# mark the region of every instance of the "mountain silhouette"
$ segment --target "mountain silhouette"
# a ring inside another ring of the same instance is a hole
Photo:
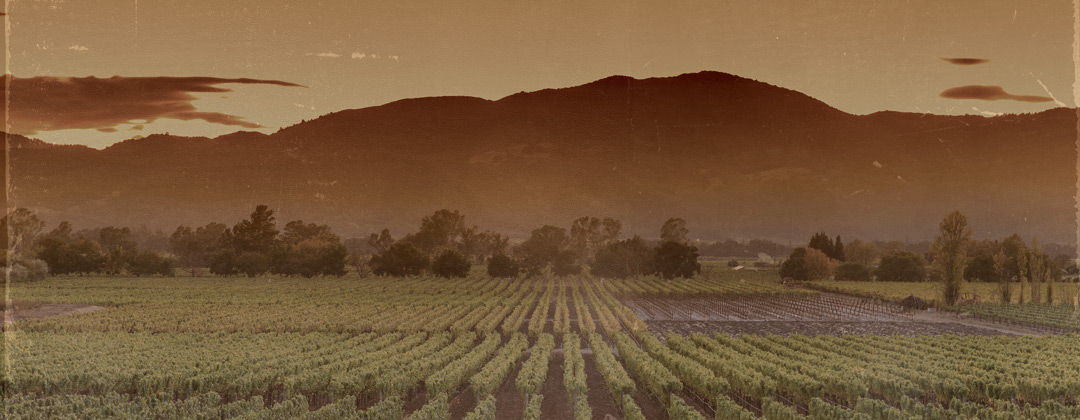
[[[800,242],[821,229],[848,238],[919,240],[932,238],[942,217],[954,208],[967,214],[977,237],[1001,237],[1015,232],[1047,242],[1074,243],[1075,221],[1077,111],[1063,108],[1032,114],[985,117],[883,112],[860,116],[845,113],[802,93],[725,73],[705,72],[664,78],[636,79],[617,75],[580,86],[519,93],[494,101],[468,97],[434,97],[402,100],[379,106],[336,112],[271,133],[239,132],[214,138],[155,135],[120,142],[102,150],[50,144],[16,135],[9,135],[12,193],[16,205],[34,209],[51,227],[65,219],[77,227],[149,225],[171,232],[176,226],[239,221],[259,203],[277,209],[279,222],[298,219],[329,224],[344,236],[359,236],[388,226],[398,237],[417,228],[421,217],[441,208],[462,210],[469,223],[523,237],[542,224],[566,225],[585,214],[622,219],[625,233],[655,237],[667,217],[684,217],[694,238],[767,238]]]

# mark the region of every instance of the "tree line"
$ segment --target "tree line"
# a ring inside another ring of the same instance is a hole
[[[583,217],[573,221],[569,229],[548,225],[533,230],[528,240],[511,247],[508,236],[466,224],[461,212],[443,209],[423,218],[417,231],[396,240],[388,229],[370,235],[365,241],[343,241],[326,225],[294,220],[279,229],[273,210],[261,204],[247,218],[230,227],[217,221],[199,227],[179,226],[168,238],[168,253],[153,249],[141,249],[129,228],[104,227],[99,229],[74,231],[67,221],[42,234],[45,224],[29,210],[20,207],[0,221],[7,234],[3,264],[12,266],[15,278],[41,278],[47,275],[91,274],[172,276],[178,268],[196,275],[203,267],[212,275],[228,275],[341,276],[349,265],[362,275],[401,276],[429,274],[445,277],[464,277],[476,264],[485,264],[489,275],[501,277],[578,274],[587,271],[602,277],[625,277],[654,274],[667,278],[690,277],[700,271],[697,248],[688,242],[685,220],[670,218],[661,228],[660,241],[648,241],[638,236],[620,240],[622,222],[612,218]]]
[[[999,298],[1006,302],[1011,301],[1013,289],[1009,284],[1020,283],[1019,302],[1053,302],[1053,284],[1062,281],[1067,276],[1077,277],[1078,271],[1075,259],[1068,254],[1060,253],[1052,255],[1042,249],[1037,238],[1032,239],[1030,247],[1017,233],[1000,240],[973,240],[965,215],[955,211],[947,214],[939,226],[938,235],[925,253],[912,252],[899,243],[887,243],[856,240],[844,244],[839,234],[834,239],[822,232],[813,235],[806,246],[794,249],[781,265],[780,276],[786,279],[808,281],[831,279],[857,281],[889,281],[912,282],[935,281],[943,283],[943,296],[950,305],[959,298],[960,286],[964,281],[997,282]]]

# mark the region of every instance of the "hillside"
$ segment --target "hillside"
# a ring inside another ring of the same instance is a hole
[[[348,237],[388,227],[398,236],[417,227],[420,217],[442,207],[462,210],[470,223],[520,236],[542,224],[567,225],[583,214],[621,218],[626,232],[655,236],[666,217],[685,217],[695,238],[756,237],[801,241],[819,229],[853,238],[922,240],[932,236],[943,214],[956,208],[967,214],[978,237],[1000,237],[1015,232],[1047,242],[1075,242],[1076,142],[1077,112],[1069,109],[988,118],[884,112],[861,116],[847,114],[798,92],[723,73],[707,72],[641,80],[616,76],[580,86],[516,94],[494,101],[465,97],[410,98],[380,106],[336,112],[270,134],[240,132],[211,139],[157,135],[121,142],[103,150],[50,144],[16,135],[9,135],[13,197],[17,205],[33,208],[51,227],[65,219],[80,227],[144,224],[170,231],[180,224],[234,223],[261,202],[277,209],[281,221],[299,219],[328,223]]]

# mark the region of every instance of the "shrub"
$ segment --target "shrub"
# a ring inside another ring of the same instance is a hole
[[[837,261],[831,258],[822,251],[814,248],[807,249],[804,262],[804,266],[808,280],[826,280],[830,278],[834,275],[837,265]]]
[[[128,270],[133,276],[154,275],[158,275],[171,277],[175,274],[174,270],[175,266],[173,260],[151,250],[133,252],[128,259]]]
[[[736,259],[731,259],[731,260],[727,262],[727,266],[730,267],[737,267],[741,265]]]
[[[31,281],[42,280],[48,275],[49,269],[47,262],[38,259],[33,259],[29,260],[20,260],[16,261],[11,265],[10,278],[11,281]]]
[[[430,261],[427,255],[414,245],[408,242],[400,241],[390,246],[385,252],[373,256],[369,262],[375,275],[384,276],[396,276],[400,277],[418,275],[422,273],[429,265]]]
[[[489,258],[487,268],[487,274],[492,277],[501,278],[512,278],[517,277],[520,272],[520,266],[514,259],[506,255],[499,253],[501,254],[496,254]]]
[[[788,259],[783,262],[779,273],[781,278],[790,278],[799,281],[804,281],[808,279],[805,267],[805,260],[808,249],[800,247],[793,250]]]
[[[694,246],[677,242],[668,241],[657,246],[654,256],[654,267],[657,273],[662,277],[666,279],[672,279],[676,277],[690,278],[701,271],[701,265],[697,262],[698,254],[698,250]]]
[[[863,265],[858,263],[849,262],[840,265],[837,267],[835,276],[836,280],[859,281],[871,281],[871,273],[869,269]]]
[[[212,274],[226,276],[238,274],[236,262],[237,256],[232,250],[222,250],[212,256],[209,262],[209,272]]]
[[[631,239],[614,242],[602,248],[597,251],[591,273],[599,277],[616,278],[625,278],[647,274],[653,271],[652,265],[653,251],[646,246],[644,240],[636,236]]]
[[[893,281],[916,282],[926,281],[926,260],[920,255],[905,251],[897,251],[882,257],[881,261],[875,272],[877,279],[881,281]]]
[[[236,259],[236,269],[239,273],[243,273],[249,277],[254,277],[268,272],[270,267],[270,261],[268,257],[260,253],[252,252],[243,252]]]
[[[464,277],[468,275],[471,265],[468,259],[458,251],[451,249],[446,249],[437,256],[432,264],[432,271],[434,275],[447,278]]]

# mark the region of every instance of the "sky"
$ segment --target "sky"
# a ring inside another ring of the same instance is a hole
[[[849,113],[864,114],[885,110],[947,114],[982,114],[1033,112],[1077,104],[1073,0],[877,1],[545,1],[394,1],[388,2],[249,0],[7,0],[10,105],[7,130],[52,142],[103,147],[129,138],[163,132],[188,136],[216,136],[240,130],[269,132],[332,112],[378,105],[409,97],[460,95],[497,99],[517,92],[578,85],[616,74],[639,78],[672,76],[705,70],[722,71],[800,91]]]

